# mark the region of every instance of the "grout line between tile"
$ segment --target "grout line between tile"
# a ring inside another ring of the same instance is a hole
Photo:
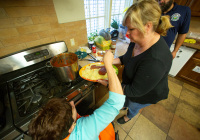
[[[138,117],[130,129],[127,134],[128,135],[131,130],[136,123],[141,114],[140,112]],[[123,127],[122,129],[124,130]],[[143,110],[142,109],[142,111],[143,111]]]
[[[133,140],[132,137],[131,137],[127,134],[125,138],[125,140],[128,136],[132,139],[130,140]]]
[[[180,86],[182,86],[181,93],[180,91],[180,96],[179,96],[177,104],[175,108],[175,112],[173,114],[172,120],[169,128],[167,134],[168,137],[169,133],[169,132],[173,121],[176,110],[178,105],[180,101],[180,97],[183,90],[183,87],[184,83]],[[167,136],[166,139],[167,140]]]

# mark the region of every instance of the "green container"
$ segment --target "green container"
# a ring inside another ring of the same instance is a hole
[[[96,40],[94,40],[97,47],[104,51],[107,50],[109,50],[111,46],[111,40],[106,41],[102,36],[99,36],[94,39]]]
[[[78,51],[74,53],[78,56],[78,59],[82,59],[86,57],[87,55],[87,53],[85,52]]]

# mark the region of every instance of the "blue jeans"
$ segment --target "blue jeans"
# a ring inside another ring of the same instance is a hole
[[[126,97],[126,101],[125,102],[124,107],[128,107],[128,110],[127,117],[130,119],[137,115],[140,109],[141,109],[147,106],[152,105],[150,104],[141,104],[134,102],[133,102]]]

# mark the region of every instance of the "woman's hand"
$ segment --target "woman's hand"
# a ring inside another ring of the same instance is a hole
[[[176,53],[178,52],[173,51],[172,54],[173,60],[176,56]]]
[[[112,65],[112,64],[114,57],[113,53],[110,51],[112,50],[108,50],[105,54],[103,58],[103,61],[105,65]]]
[[[105,86],[109,85],[108,84],[108,81],[106,80],[97,80],[97,82]]]

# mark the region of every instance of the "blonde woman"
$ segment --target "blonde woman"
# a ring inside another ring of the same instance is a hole
[[[113,64],[123,64],[124,68],[122,76],[122,85],[123,91],[126,96],[126,100],[124,106],[128,108],[128,114],[118,119],[118,123],[123,124],[127,122],[137,114],[141,108],[143,108],[152,104],[155,104],[159,101],[167,98],[169,90],[168,87],[168,74],[171,67],[172,61],[172,55],[170,51],[168,46],[162,36],[166,35],[167,31],[171,26],[168,16],[161,16],[161,10],[158,3],[154,0],[141,0],[134,4],[127,10],[123,20],[123,25],[128,27],[127,33],[129,36],[131,42],[126,53],[118,58],[114,59]]]

